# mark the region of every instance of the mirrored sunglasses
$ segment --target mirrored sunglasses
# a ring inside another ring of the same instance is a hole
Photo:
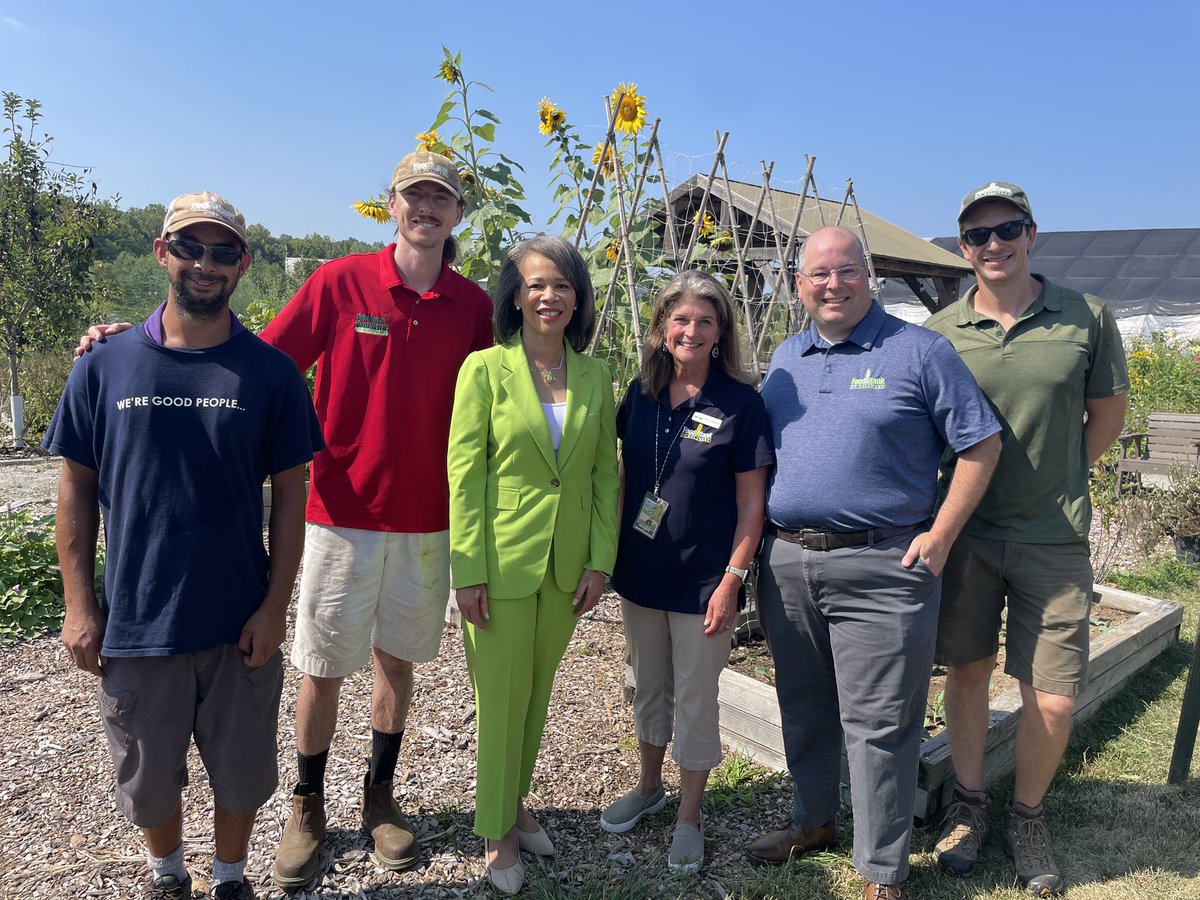
[[[212,246],[180,237],[166,241],[169,252],[178,259],[189,261],[196,261],[202,259],[206,250],[215,264],[223,266],[233,266],[239,264],[244,251],[240,248],[221,245]]]

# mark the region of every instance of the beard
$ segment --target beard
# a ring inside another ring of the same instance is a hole
[[[198,297],[191,291],[191,285],[186,276],[182,275],[170,284],[177,308],[182,315],[193,320],[206,321],[215,319],[226,313],[229,300],[237,285],[238,277],[216,276],[221,278],[223,282],[219,290],[208,298]]]

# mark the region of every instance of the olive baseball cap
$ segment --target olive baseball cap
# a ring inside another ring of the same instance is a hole
[[[222,226],[236,235],[245,249],[249,247],[245,219],[242,213],[233,205],[216,193],[208,191],[203,192],[184,194],[174,199],[168,206],[160,237],[165,239],[168,234],[191,225],[208,222]]]
[[[1025,213],[1029,218],[1033,219],[1032,209],[1025,191],[1018,185],[1000,181],[991,181],[974,189],[966,194],[961,203],[958,219],[960,223],[969,210],[978,203],[993,200],[1004,200],[1015,206]]]
[[[460,201],[463,197],[463,188],[457,169],[450,160],[439,154],[426,151],[416,151],[405,156],[396,166],[392,177],[391,184],[393,190],[402,190],[420,181],[431,181],[445,187]]]

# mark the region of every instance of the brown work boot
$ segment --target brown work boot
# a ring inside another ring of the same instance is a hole
[[[934,850],[935,859],[942,870],[957,876],[965,876],[971,873],[977,862],[983,840],[989,828],[989,808],[986,793],[982,791],[969,791],[956,784],[954,790],[954,799],[948,808],[943,820],[943,829]]]
[[[879,884],[871,882],[867,882],[864,886],[863,895],[863,900],[902,900],[902,889],[900,884]]]
[[[746,852],[751,861],[759,864],[780,865],[786,863],[791,859],[811,852],[830,849],[836,842],[836,829],[831,823],[824,826],[799,826],[791,824],[782,829],[770,832],[756,840],[746,848]]]
[[[292,813],[286,825],[278,846],[272,876],[277,885],[286,890],[300,888],[315,880],[319,869],[319,847],[325,836],[326,820],[323,797],[319,794],[302,795],[294,794],[292,800]]]
[[[392,782],[370,784],[369,774],[364,777],[364,797],[362,813],[363,831],[371,837],[375,843],[374,858],[379,865],[388,870],[401,870],[413,865],[419,860],[419,847],[410,824],[396,803],[392,794]]]
[[[1053,897],[1060,893],[1062,886],[1062,878],[1051,851],[1049,835],[1041,805],[1031,809],[1015,801],[1005,809],[1004,835],[1007,848],[1014,861],[1015,870],[1020,883],[1035,897]]]

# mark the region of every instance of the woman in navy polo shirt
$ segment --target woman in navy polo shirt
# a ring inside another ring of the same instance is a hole
[[[667,863],[672,872],[698,872],[703,860],[702,794],[711,768],[720,761],[718,678],[731,650],[729,631],[745,598],[743,584],[761,535],[767,474],[775,458],[765,407],[753,385],[757,378],[742,367],[733,306],[725,286],[709,275],[690,269],[672,279],[657,298],[638,376],[630,386],[617,413],[617,433],[622,442],[622,504],[618,556],[611,582],[622,597],[622,615],[636,681],[634,710],[640,760],[638,785],[601,813],[601,828],[619,834],[666,804],[661,775],[667,743],[674,737],[672,757],[680,767],[681,798]]]

